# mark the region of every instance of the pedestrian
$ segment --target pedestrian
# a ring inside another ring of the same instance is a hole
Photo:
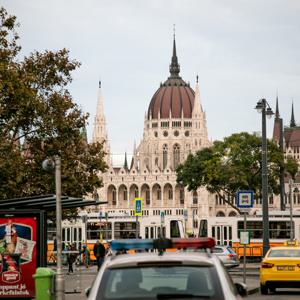
[[[89,248],[85,245],[83,245],[83,250],[81,252],[83,255],[83,261],[86,268],[88,268],[90,263],[90,253]]]
[[[94,255],[96,257],[97,267],[98,272],[104,260],[105,255],[106,251],[106,250],[103,244],[98,240],[97,240],[96,244],[95,244],[93,249]]]
[[[68,251],[67,255],[68,269],[68,274],[73,273],[74,273],[73,266],[73,265],[75,261],[77,256],[76,252],[76,248],[75,244],[70,245],[69,243],[68,247],[67,251]]]

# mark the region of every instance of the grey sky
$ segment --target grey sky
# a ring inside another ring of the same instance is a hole
[[[108,133],[111,149],[116,158],[125,151],[132,153],[134,139],[138,144],[142,137],[144,116],[153,95],[161,82],[167,79],[172,50],[173,23],[176,24],[177,55],[181,66],[181,76],[194,87],[196,77],[198,73],[202,105],[206,113],[209,138],[213,140],[222,138],[236,132],[245,131],[252,132],[261,130],[261,116],[253,109],[260,98],[265,97],[275,111],[276,92],[278,91],[280,112],[286,126],[289,123],[293,98],[296,122],[300,123],[300,34],[300,0],[175,0],[128,1],[74,0],[2,0],[1,2],[10,14],[16,15],[21,26],[19,30],[23,56],[34,50],[57,50],[64,47],[70,49],[71,57],[81,61],[82,67],[74,73],[74,81],[69,88],[74,98],[84,111],[90,113],[88,136],[91,141],[94,114],[96,107],[98,81],[101,77]],[[272,132],[273,121],[268,121],[268,137]]]

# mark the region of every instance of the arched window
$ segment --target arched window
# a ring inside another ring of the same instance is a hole
[[[219,211],[218,213],[217,211],[216,217],[225,217],[225,213],[221,211]]]
[[[148,187],[146,190],[146,204],[149,205],[150,205],[150,191]]]
[[[196,191],[194,191],[193,194],[193,204],[196,205],[198,204],[198,195]]]
[[[181,188],[180,191],[180,204],[184,204],[184,188]]]
[[[173,192],[172,188],[169,188],[168,195],[168,197],[170,200],[173,199]]]
[[[128,199],[127,195],[128,195],[126,186],[123,191],[123,199],[126,200]]]
[[[115,205],[116,205],[116,188],[113,188],[112,191],[112,204]]]
[[[163,168],[164,170],[167,166],[168,154],[168,148],[166,144],[163,146]]]
[[[173,148],[173,153],[174,165],[174,169],[176,169],[180,162],[180,148],[178,144],[175,144]]]
[[[135,198],[139,197],[138,188],[135,188],[134,192]]]
[[[161,200],[161,189],[162,188],[158,187],[157,192],[157,199],[160,200]]]

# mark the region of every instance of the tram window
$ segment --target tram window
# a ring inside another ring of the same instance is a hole
[[[201,220],[200,222],[199,233],[199,237],[206,237],[208,236],[207,227],[207,220]]]
[[[135,238],[136,236],[136,232],[138,231],[139,233],[139,224],[137,228],[137,226],[136,222],[115,222],[114,225],[114,238],[116,239],[120,238],[124,239],[129,238]]]
[[[180,238],[180,232],[178,222],[177,220],[171,220],[170,225],[170,238]]]
[[[288,221],[270,221],[269,224],[269,237],[272,239],[286,239],[290,238],[290,222]],[[262,221],[247,221],[247,229],[250,233],[250,238],[255,239],[262,239],[263,230],[262,227]],[[238,224],[238,238],[239,236],[241,231],[243,231],[243,227],[244,225],[243,221],[239,221]],[[294,223],[293,226],[294,228]]]

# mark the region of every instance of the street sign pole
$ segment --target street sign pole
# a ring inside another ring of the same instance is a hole
[[[244,248],[243,263],[243,281],[246,285],[246,244],[244,244]],[[247,226],[247,215],[245,211],[244,213],[244,232],[246,232]]]
[[[247,211],[253,207],[254,198],[254,194],[253,191],[249,190],[250,191],[241,191],[237,192],[237,207],[241,209],[241,212],[243,212],[244,218],[244,224],[243,232],[240,232],[240,241],[243,245],[243,282],[246,283],[246,252],[247,248],[246,246],[249,242],[249,237],[247,231]]]
[[[134,213],[136,217],[136,237],[138,240],[139,236],[138,219],[139,216],[142,216],[142,198],[135,198],[134,209]]]

